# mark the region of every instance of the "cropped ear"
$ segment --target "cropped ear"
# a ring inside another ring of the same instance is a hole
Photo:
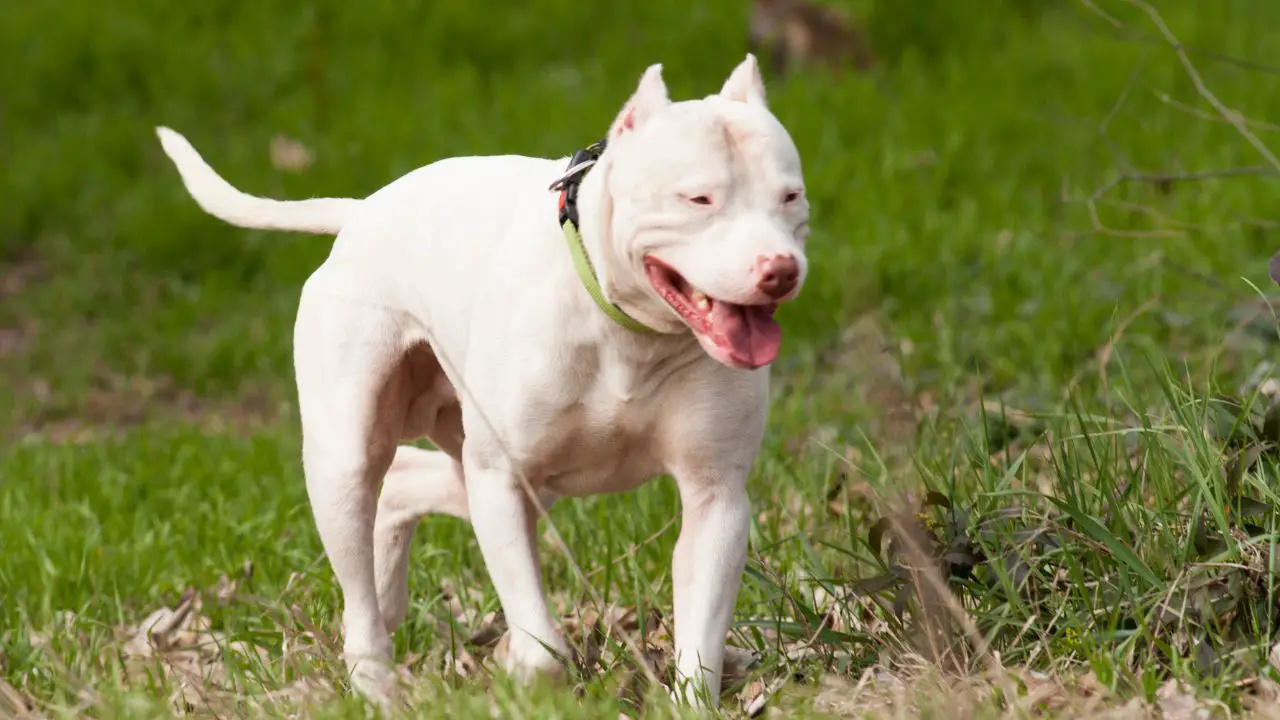
[[[662,77],[662,64],[653,64],[645,71],[635,92],[622,109],[610,128],[609,136],[611,140],[623,134],[633,131],[642,125],[655,113],[670,104],[668,92]]]
[[[740,102],[765,104],[765,93],[763,81],[755,54],[748,53],[746,57],[734,70],[726,81],[720,93],[723,97]]]

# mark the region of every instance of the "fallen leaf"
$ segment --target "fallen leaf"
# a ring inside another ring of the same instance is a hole
[[[1171,678],[1156,693],[1156,703],[1160,710],[1164,720],[1207,720],[1213,715],[1207,707],[1202,707],[1186,683]]]
[[[468,637],[467,644],[478,647],[487,647],[497,642],[507,631],[507,626],[504,615],[499,611],[491,611],[482,618],[479,628]]]
[[[282,703],[301,705],[329,700],[335,696],[333,688],[327,683],[317,678],[311,677],[304,677],[291,684],[279,689],[268,692],[257,704],[266,705]]]
[[[309,168],[314,160],[314,153],[308,148],[298,141],[281,134],[277,134],[272,138],[270,146],[270,156],[273,167],[279,170],[296,173],[301,172]]]
[[[740,694],[744,714],[749,718],[759,717],[766,709],[769,694],[767,685],[763,679],[757,679],[747,685]]]

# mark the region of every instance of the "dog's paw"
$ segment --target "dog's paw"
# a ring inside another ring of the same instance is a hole
[[[696,682],[686,680],[682,683],[678,682],[667,687],[669,700],[678,707],[685,707],[701,712],[713,710],[719,703],[717,698],[708,698],[705,686]]]
[[[495,648],[493,658],[508,674],[525,683],[531,682],[536,678],[545,678],[555,681],[561,681],[568,676],[562,660],[550,651],[541,643],[526,633],[514,633],[509,630],[502,637]],[[561,653],[564,658],[570,657],[569,650],[561,640]]]
[[[403,695],[401,691],[401,677],[389,663],[372,657],[353,658],[348,656],[347,661],[351,686],[354,691],[379,708],[385,713],[389,713],[403,703]]]

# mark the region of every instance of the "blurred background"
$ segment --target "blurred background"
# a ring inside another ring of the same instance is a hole
[[[1207,319],[1205,297],[1228,303],[1202,329],[1213,334],[1245,277],[1262,283],[1271,242],[1275,181],[1247,173],[1184,183],[1124,182],[1085,202],[1120,173],[1209,173],[1254,165],[1273,167],[1202,95],[1152,18],[1131,2],[1061,0],[825,0],[851,32],[833,32],[836,21],[785,3],[658,1],[626,6],[550,0],[516,6],[447,0],[361,3],[125,0],[111,3],[23,0],[0,9],[4,88],[0,119],[0,363],[9,435],[61,423],[137,421],[161,408],[235,399],[244,412],[264,412],[289,399],[289,330],[299,285],[327,253],[328,239],[249,232],[227,227],[201,213],[186,194],[152,134],[159,123],[184,132],[217,170],[249,192],[284,197],[367,194],[406,171],[445,156],[476,152],[564,156],[602,134],[647,64],[662,61],[674,97],[712,93],[749,48],[770,52],[765,30],[792,40],[784,75],[770,54],[769,100],[802,150],[814,208],[813,277],[805,302],[786,310],[788,355],[834,335],[856,314],[877,309],[912,346],[915,378],[978,370],[1002,388],[1067,376],[1102,341],[1118,303],[1134,306],[1160,292],[1166,303],[1141,326],[1185,350],[1193,341],[1180,301]],[[1154,5],[1212,92],[1256,122],[1247,126],[1265,141],[1277,111],[1277,5],[1259,0],[1165,0]],[[1185,273],[1201,273],[1231,287],[1225,294]],[[754,45],[750,30],[756,4],[764,20]]]
[[[848,498],[857,482],[940,488],[995,508],[1022,485],[1097,517],[1099,534],[1065,555],[1090,560],[1070,594],[1049,565],[1038,605],[987,586],[965,596],[984,630],[1036,629],[1000,645],[1006,661],[1096,671],[1115,688],[1124,669],[1149,697],[1192,650],[1143,663],[1126,628],[1144,626],[1190,560],[1185,518],[1223,500],[1223,445],[1208,442],[1189,399],[1267,389],[1277,409],[1275,289],[1266,262],[1280,246],[1280,4],[1271,0],[751,0],[651,0],[647,2],[390,0],[11,0],[0,4],[0,677],[30,696],[80,702],[65,667],[94,683],[117,682],[110,630],[175,602],[185,588],[254,582],[255,601],[228,592],[214,619],[280,656],[284,641],[324,628],[316,647],[335,648],[338,599],[309,516],[298,459],[290,337],[300,286],[330,250],[330,238],[234,229],[204,214],[187,194],[153,133],[158,124],[178,129],[232,185],[267,197],[365,196],[411,169],[450,155],[515,153],[560,158],[601,137],[648,65],[659,61],[674,99],[713,94],[749,49],[764,63],[768,101],[800,148],[812,207],[811,274],[802,297],[779,313],[785,333],[768,438],[752,491],[761,510],[753,536],[753,578],[779,573],[778,586],[748,583],[740,613],[787,615],[802,592],[778,601],[803,572],[865,577],[880,570],[864,538],[875,517]],[[677,498],[668,484],[566,506],[553,513],[581,563],[604,589],[631,598],[664,598]],[[443,646],[434,621],[440,577],[475,590],[475,606],[495,608],[468,528],[447,519],[426,524],[415,552],[411,630],[396,647],[419,659]],[[1035,413],[1054,415],[1058,440],[1104,431],[1113,444],[1040,445]],[[994,402],[1019,409],[1023,423],[979,417]],[[557,554],[546,571],[563,588],[577,578]],[[1280,415],[1255,423],[1270,444],[1280,441]],[[75,633],[51,630],[68,609],[83,619]],[[885,649],[862,636],[843,650],[872,655]],[[799,534],[833,544],[816,551],[785,543]],[[825,667],[855,679],[861,666],[830,658]],[[857,611],[893,625],[887,602]],[[1228,673],[1216,688],[1227,698],[1244,686]],[[1247,577],[1269,599],[1272,574]],[[1230,636],[1256,641],[1257,627]],[[52,636],[60,651],[36,650]]]

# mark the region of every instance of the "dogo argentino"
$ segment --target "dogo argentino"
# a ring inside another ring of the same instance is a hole
[[[567,159],[483,155],[442,159],[410,172],[367,197],[281,201],[244,194],[222,179],[181,135],[162,126],[156,132],[189,193],[206,212],[236,226],[337,235],[330,254],[303,286],[293,338],[306,487],[324,549],[343,594],[344,656],[355,690],[381,703],[394,692],[391,634],[406,615],[409,550],[416,525],[429,512],[469,519],[511,631],[504,667],[518,678],[559,674],[569,651],[545,601],[536,546],[538,511],[557,498],[628,491],[663,473],[675,477],[682,505],[682,523],[673,559],[675,658],[678,685],[717,702],[726,639],[745,562],[750,518],[746,482],[761,445],[768,407],[768,369],[780,347],[777,304],[795,299],[805,279],[809,210],[798,152],[790,135],[767,106],[757,60],[749,54],[714,96],[671,102],[658,64],[651,65],[601,141]],[[402,444],[422,437],[439,449],[430,451]]]

